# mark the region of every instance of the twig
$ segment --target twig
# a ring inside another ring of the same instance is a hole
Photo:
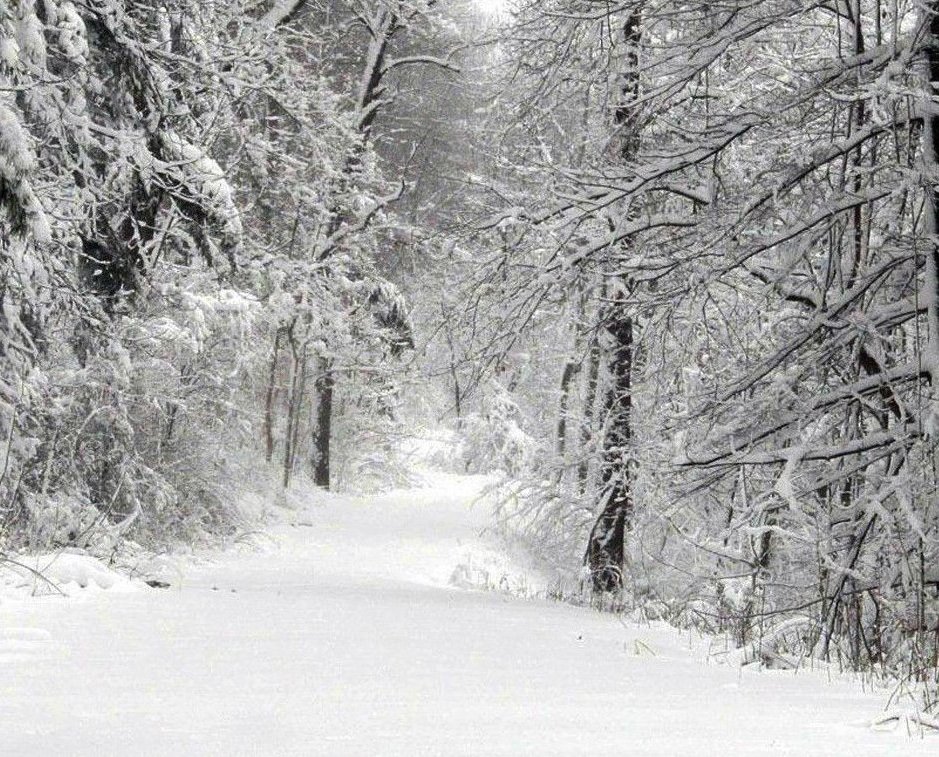
[[[11,565],[25,570],[36,578],[46,583],[57,593],[61,596],[67,596],[58,585],[41,573],[40,571],[0,553],[0,565],[5,564]]]

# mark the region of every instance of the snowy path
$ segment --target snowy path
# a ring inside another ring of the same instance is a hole
[[[857,722],[878,716],[885,695],[864,693],[856,683],[828,682],[821,674],[743,671],[707,662],[700,651],[690,651],[688,639],[670,630],[624,626],[614,618],[580,608],[446,586],[452,571],[468,550],[484,550],[476,534],[485,514],[467,506],[478,481],[461,479],[444,487],[360,500],[333,498],[296,516],[295,524],[275,529],[276,546],[262,553],[228,555],[187,575],[181,589],[83,592],[74,599],[4,600],[0,607],[0,755],[602,755],[935,755],[939,737],[875,731]]]

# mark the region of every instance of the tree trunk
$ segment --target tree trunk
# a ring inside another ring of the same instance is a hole
[[[362,19],[370,35],[356,108],[358,115],[355,128],[362,138],[347,154],[340,175],[331,192],[335,200],[326,229],[326,243],[318,254],[319,261],[325,261],[333,255],[338,245],[335,238],[349,218],[348,213],[341,208],[340,198],[346,193],[355,176],[361,169],[362,156],[375,121],[384,106],[385,80],[388,73],[387,58],[390,46],[404,26],[395,11],[379,6],[374,16]],[[330,490],[330,447],[335,377],[331,369],[331,360],[323,358],[320,365],[320,373],[315,383],[318,402],[312,434],[313,439],[312,466],[316,485]]]
[[[588,453],[594,432],[595,405],[599,386],[599,373],[601,357],[597,334],[592,334],[588,354],[588,361],[580,439],[580,450],[581,460],[578,466],[577,476],[579,493],[583,494],[587,491],[590,479],[590,457]]]
[[[315,390],[318,398],[313,439],[313,454],[312,465],[315,485],[327,490],[330,490],[330,462],[331,428],[334,388],[334,379],[331,360],[323,359],[320,364],[320,372],[315,383]]]
[[[633,506],[632,499],[633,463],[631,459],[632,417],[633,320],[625,311],[625,294],[617,295],[607,329],[613,340],[610,362],[611,384],[604,403],[607,426],[604,437],[600,478],[604,501],[603,509],[591,532],[586,555],[586,562],[591,574],[593,589],[597,592],[609,592],[621,589],[625,564],[625,536]]]
[[[462,416],[462,392],[459,378],[456,353],[450,323],[450,313],[441,305],[441,311],[443,326],[449,352],[449,370],[453,386],[454,409],[458,424]]]
[[[279,357],[281,340],[283,332],[282,328],[278,327],[275,334],[275,338],[272,350],[267,385],[265,395],[265,413],[264,420],[265,450],[266,462],[271,463],[273,458],[274,448],[274,437],[273,433],[274,417],[274,399],[276,391],[275,385],[276,379],[276,371]]]
[[[296,466],[297,457],[299,446],[299,433],[306,390],[307,343],[304,341],[297,359],[296,374],[296,386],[294,394],[295,398],[291,422],[288,429],[291,453],[290,460],[290,466],[291,472]]]
[[[615,290],[612,303],[605,314],[604,327],[610,339],[609,372],[610,386],[605,399],[606,423],[601,464],[602,510],[591,532],[584,560],[590,572],[593,591],[599,593],[616,591],[622,588],[625,563],[625,537],[633,508],[632,487],[634,463],[631,456],[632,424],[632,384],[634,325],[627,299],[631,286],[629,280],[621,280]],[[637,116],[633,106],[639,97],[638,53],[641,36],[640,15],[633,12],[622,27],[627,48],[627,69],[622,78],[622,101],[615,111],[614,120],[620,131],[619,159],[625,164],[635,157],[639,144]]]
[[[927,197],[924,206],[925,232],[930,236],[924,263],[924,285],[923,298],[927,311],[927,344],[924,357],[924,364],[930,378],[930,383],[934,389],[939,385],[939,249],[935,244],[935,236],[939,231],[939,194],[936,189],[936,175],[939,168],[939,117],[934,106],[927,110],[929,114],[923,133],[923,158]],[[928,67],[929,87],[926,95],[931,101],[939,91],[939,0],[928,3],[926,23],[927,31],[926,58]]]
[[[284,452],[282,486],[286,489],[289,485],[296,456],[297,428],[298,420],[303,398],[303,374],[305,370],[305,360],[306,344],[298,345],[295,338],[294,329],[295,322],[286,330],[291,350],[291,377],[288,398],[288,412],[285,433],[285,448]]]
[[[566,453],[567,431],[570,391],[574,379],[581,369],[581,363],[573,359],[569,359],[565,364],[561,377],[560,388],[560,395],[558,403],[558,416],[556,432],[556,453],[561,462]]]

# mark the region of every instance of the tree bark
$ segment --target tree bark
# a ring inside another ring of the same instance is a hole
[[[617,591],[622,588],[625,565],[625,538],[633,509],[632,488],[634,462],[631,454],[632,428],[632,387],[634,324],[627,299],[631,282],[621,279],[613,294],[613,302],[607,310],[604,327],[611,342],[609,360],[610,386],[605,398],[606,428],[603,443],[601,471],[602,510],[591,531],[585,556],[585,562],[590,572],[593,591],[597,593]],[[619,159],[624,163],[631,161],[639,150],[638,118],[634,106],[639,96],[638,51],[641,38],[641,19],[638,11],[628,17],[623,28],[624,39],[628,48],[627,69],[622,78],[622,100],[614,113],[614,120],[620,131]]]
[[[594,592],[616,591],[622,587],[625,562],[625,537],[633,507],[632,497],[633,463],[631,458],[632,412],[633,320],[626,312],[625,295],[617,294],[607,328],[613,342],[609,368],[611,384],[604,403],[607,426],[604,437],[600,481],[605,504],[590,534],[586,556],[586,562],[591,574]]]
[[[273,458],[274,448],[274,437],[273,433],[274,417],[274,405],[276,373],[280,350],[280,345],[283,332],[282,328],[278,327],[275,333],[275,337],[271,355],[267,385],[265,395],[265,413],[264,420],[265,450],[266,462],[271,463]]]
[[[403,27],[402,21],[395,11],[378,5],[373,16],[366,19],[369,40],[356,107],[358,116],[355,128],[362,140],[352,147],[346,156],[340,175],[332,192],[336,201],[326,228],[326,244],[318,254],[319,260],[324,261],[333,255],[337,246],[335,238],[350,217],[341,207],[340,199],[360,170],[363,151],[371,135],[372,127],[384,104],[382,100],[385,90],[385,76],[388,72],[387,56],[389,47]],[[321,362],[321,372],[315,383],[315,390],[318,400],[312,433],[313,442],[312,465],[316,485],[328,490],[330,486],[330,447],[335,377],[331,369],[331,360],[324,358]]]
[[[558,417],[556,431],[556,453],[559,459],[563,459],[566,453],[567,441],[567,428],[569,409],[570,390],[574,379],[581,369],[581,363],[573,359],[569,359],[565,364],[561,377],[560,388],[560,394],[558,404]]]
[[[288,398],[288,411],[285,435],[285,448],[284,452],[282,486],[286,489],[289,485],[296,457],[298,419],[303,401],[303,386],[304,382],[306,342],[301,345],[297,343],[294,328],[296,321],[287,328],[287,335],[291,350],[291,377]]]
[[[588,361],[580,438],[581,461],[578,466],[577,476],[579,493],[584,494],[587,490],[590,479],[590,456],[587,454],[594,434],[594,420],[596,413],[596,400],[599,387],[599,372],[601,359],[600,348],[597,335],[595,332],[591,337],[588,353]]]
[[[331,424],[335,383],[331,360],[323,359],[320,365],[320,372],[315,383],[315,391],[318,399],[313,440],[313,454],[312,465],[315,485],[327,490],[330,490],[330,466]]]
[[[939,250],[935,241],[939,228],[939,195],[936,188],[939,147],[939,114],[935,113],[934,101],[939,90],[939,1],[935,0],[928,4],[926,11],[927,42],[926,47],[927,74],[929,79],[926,95],[932,106],[923,110],[929,114],[923,133],[923,154],[925,190],[927,194],[924,209],[925,230],[928,236],[928,245],[924,263],[924,286],[923,297],[927,312],[927,344],[924,357],[925,369],[929,373],[931,386],[935,389],[939,383]]]

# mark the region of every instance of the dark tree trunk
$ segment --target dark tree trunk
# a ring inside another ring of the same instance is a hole
[[[598,592],[617,591],[622,585],[622,576],[625,563],[625,536],[633,507],[632,498],[633,463],[631,459],[632,413],[633,320],[625,311],[625,298],[623,294],[617,296],[611,309],[611,316],[606,328],[613,341],[610,358],[610,385],[604,404],[607,426],[604,438],[600,474],[601,490],[604,494],[604,506],[591,532],[586,555],[586,563],[591,573],[593,589]]]
[[[449,364],[449,370],[453,386],[454,410],[458,423],[462,416],[462,391],[459,378],[456,354],[450,324],[450,315],[446,309],[442,307],[441,312],[443,322],[443,326],[450,355]]]
[[[556,432],[556,452],[559,458],[563,458],[566,453],[567,443],[567,425],[568,421],[571,387],[574,379],[581,370],[581,362],[571,359],[566,362],[562,373],[560,385],[560,394],[558,406],[558,418]]]
[[[295,470],[299,446],[299,434],[306,390],[306,367],[307,363],[306,342],[305,342],[297,360],[296,375],[296,385],[294,405],[288,431],[291,452],[290,459],[290,470]]]
[[[927,309],[928,344],[927,353],[930,358],[927,362],[931,385],[935,389],[939,384],[939,365],[936,356],[939,351],[939,247],[931,243],[925,257],[925,302]],[[930,85],[928,94],[932,99],[939,95],[939,0],[928,3],[929,20],[926,53]],[[933,109],[927,121],[923,139],[923,150],[927,171],[935,171],[939,161],[939,117]],[[927,196],[924,209],[926,232],[931,235],[939,234],[939,196],[935,184],[929,184],[927,190]]]
[[[316,419],[313,438],[313,457],[312,464],[315,484],[329,491],[330,487],[330,462],[331,428],[334,388],[334,377],[330,360],[322,360],[320,373],[315,383],[315,389],[318,399],[316,413]]]
[[[276,375],[279,358],[281,340],[283,332],[283,328],[277,328],[272,350],[267,385],[265,395],[265,410],[264,425],[266,461],[270,463],[273,459],[274,447],[274,434],[273,430],[274,420],[274,401],[276,390]]]
[[[289,485],[296,458],[296,451],[298,439],[299,418],[302,409],[305,379],[307,344],[305,340],[301,342],[297,339],[294,329],[297,321],[295,321],[285,330],[291,350],[291,375],[287,406],[287,419],[285,433],[285,447],[283,463],[283,476],[282,483],[285,490]]]
[[[622,280],[615,289],[612,302],[605,313],[604,326],[610,340],[608,369],[610,385],[604,401],[606,423],[600,475],[603,507],[591,531],[585,556],[585,562],[590,572],[593,591],[600,593],[622,589],[625,564],[625,539],[633,510],[632,489],[634,463],[631,456],[632,426],[632,387],[634,324],[627,299],[631,286],[629,280]],[[639,96],[638,53],[641,36],[640,16],[637,11],[628,17],[623,27],[624,39],[628,47],[627,69],[622,78],[622,100],[613,114],[620,138],[619,158],[624,164],[635,158],[639,145],[638,115],[635,106]]]

